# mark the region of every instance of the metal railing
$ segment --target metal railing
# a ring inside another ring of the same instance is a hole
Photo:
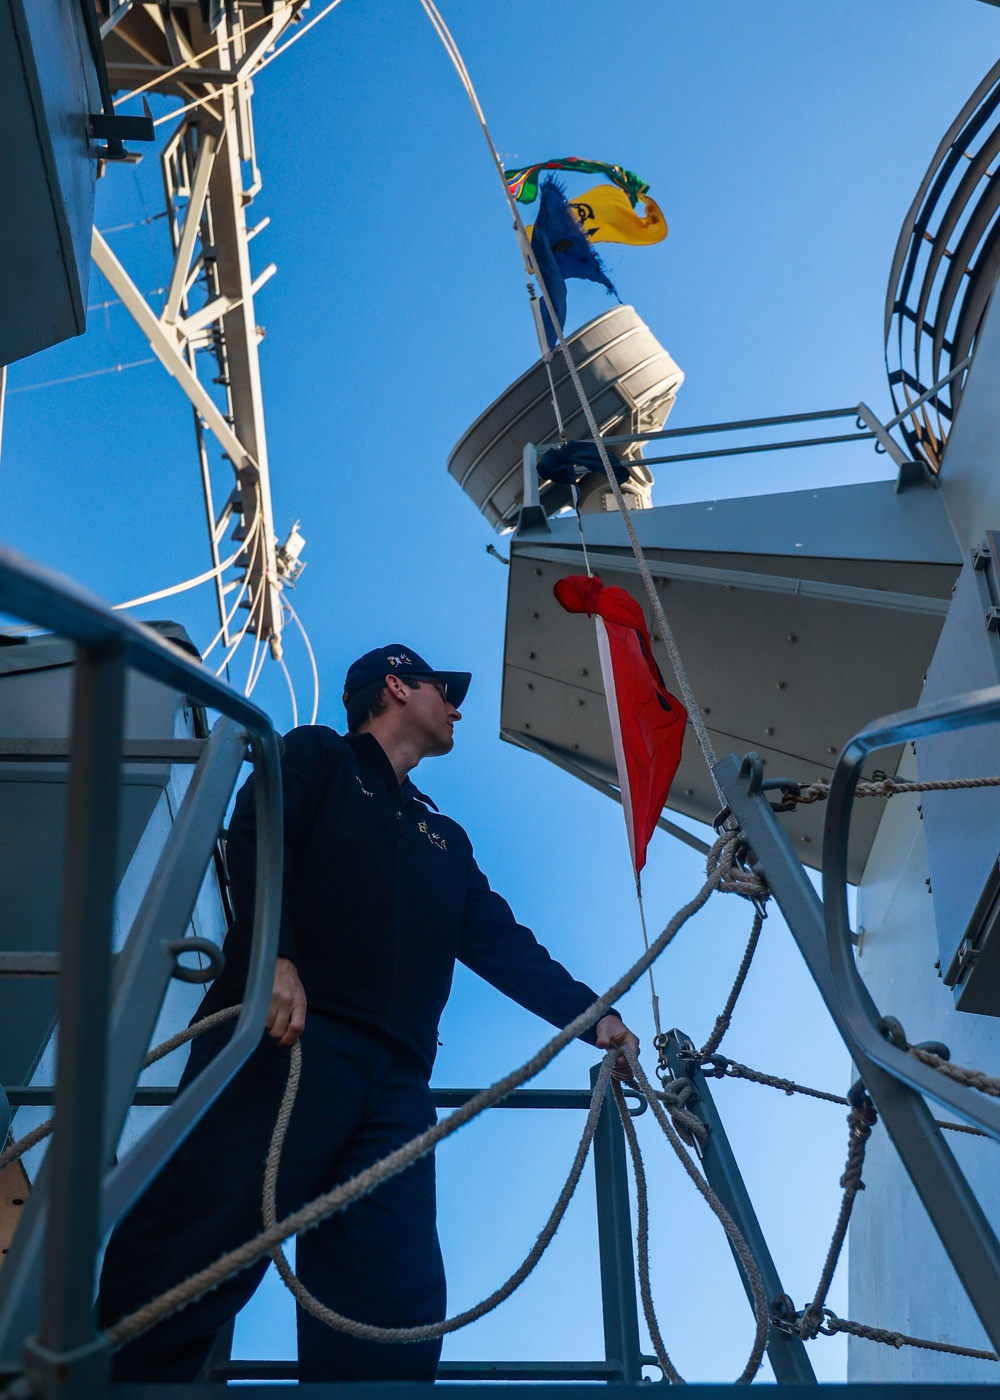
[[[267,715],[159,636],[109,608],[82,588],[0,545],[0,609],[76,643],[59,972],[59,1019],[53,1139],[0,1274],[0,1365],[21,1364],[34,1388],[45,1397],[90,1400],[101,1393],[111,1364],[107,1344],[97,1332],[92,1299],[96,1269],[104,1238],[256,1047],[268,1013],[277,945],[282,867],[281,779],[279,742]],[[113,1158],[169,982],[179,971],[179,949],[249,745],[254,765],[258,848],[255,915],[245,999],[233,1036],[212,1062],[118,1164]],[[125,689],[128,670],[140,672],[221,714],[204,749],[122,951],[113,959],[112,938],[116,884],[115,857],[124,743]]]
[[[594,1140],[594,1174],[599,1253],[599,1269],[605,1348],[605,1358],[591,1361],[443,1361],[438,1377],[448,1380],[521,1380],[640,1381],[643,1366],[659,1367],[656,1357],[642,1352],[637,1313],[628,1180],[623,1131],[612,1101],[602,1110]],[[233,1337],[231,1329],[223,1347],[216,1351],[207,1377],[211,1382],[298,1380],[297,1362],[232,1358],[227,1354]],[[592,1092],[581,1089],[517,1090],[495,1107],[499,1109],[589,1111]],[[55,1085],[10,1086],[5,1091],[12,1107],[46,1107],[55,1101]],[[165,1107],[176,1103],[177,1091],[173,1085],[140,1087],[132,1094],[133,1107]],[[480,1091],[471,1089],[437,1088],[432,1091],[436,1109],[457,1109]],[[636,1091],[625,1087],[626,1099],[636,1099],[633,1117],[645,1112],[646,1104]]]
[[[885,355],[890,387],[910,454],[936,473],[940,468],[945,444],[961,397],[967,365],[1000,267],[1000,168],[1000,62],[986,74],[942,139],[904,222],[893,258],[885,307]],[[945,391],[929,395],[927,385],[940,384]]]
[[[876,453],[887,455],[897,468],[899,489],[929,478],[923,456],[916,461],[891,434],[918,405],[911,404],[885,425],[864,401],[852,406],[627,434],[608,435],[603,438],[604,445],[610,449],[708,436],[723,437],[766,429],[843,419],[855,419],[851,432],[731,444],[725,442],[696,450],[641,457],[636,463],[645,467],[839,444],[872,442]],[[529,443],[524,450],[523,507],[529,510],[544,505],[537,475],[538,447]],[[950,370],[943,380],[924,392],[921,404],[930,399],[967,366],[963,364]],[[523,519],[523,524],[529,526],[541,523],[536,512]]]

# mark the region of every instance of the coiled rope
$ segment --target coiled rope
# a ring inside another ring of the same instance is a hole
[[[351,1319],[330,1309],[312,1294],[291,1267],[279,1244],[272,1252],[272,1257],[282,1279],[301,1307],[329,1327],[360,1339],[382,1343],[411,1343],[437,1338],[465,1327],[492,1311],[512,1295],[531,1274],[553,1239],[578,1184],[598,1123],[617,1050],[612,1048],[605,1056],[594,1088],[585,1126],[569,1174],[550,1215],[523,1262],[506,1281],[478,1304],[438,1323],[406,1328],[381,1327]],[[301,1049],[297,1042],[293,1048],[289,1077],[268,1154],[264,1180],[263,1214],[265,1227],[269,1229],[276,1225],[276,1190],[282,1149],[295,1098],[301,1064]]]

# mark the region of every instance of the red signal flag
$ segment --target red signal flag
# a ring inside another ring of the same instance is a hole
[[[640,605],[626,590],[615,586],[605,587],[599,577],[578,575],[559,579],[553,590],[557,601],[568,611],[594,617],[626,827],[637,882],[646,861],[647,846],[663,808],[680,761],[687,718],[686,708],[667,690],[653,655],[650,637]]]

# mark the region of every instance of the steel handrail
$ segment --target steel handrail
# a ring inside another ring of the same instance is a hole
[[[243,1005],[230,1040],[206,1068],[105,1180],[105,1189],[121,1214],[191,1129],[257,1046],[269,1009],[280,919],[283,855],[283,830],[279,740],[265,712],[193,661],[187,653],[146,626],[112,610],[89,590],[0,544],[0,603],[5,611],[65,637],[86,648],[122,648],[126,666],[187,695],[204,706],[230,716],[246,728],[255,772],[256,821],[258,838],[254,916],[249,967]]]
[[[1000,64],[993,65],[942,138],[904,221],[895,250],[887,292],[884,317],[885,357],[891,393],[910,452],[925,461],[933,473],[939,470],[950,427],[961,398],[965,378],[955,367],[968,362],[1000,263],[1000,180],[993,166],[1000,142]],[[946,362],[955,373],[946,397],[926,392],[926,384],[943,380]]]
[[[976,691],[932,705],[916,708],[882,718],[853,737],[842,751],[832,777],[827,804],[822,868],[824,919],[832,980],[848,1027],[859,1049],[891,1076],[919,1092],[930,1096],[970,1123],[1000,1141],[1000,1103],[950,1079],[890,1042],[879,1029],[880,1015],[856,965],[847,899],[848,842],[854,795],[864,761],[871,753],[928,735],[1000,721],[1000,686]]]

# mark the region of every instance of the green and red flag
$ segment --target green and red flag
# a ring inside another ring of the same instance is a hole
[[[531,204],[538,196],[540,172],[553,170],[592,175],[602,175],[624,191],[633,207],[648,189],[648,184],[637,175],[621,166],[586,160],[574,156],[539,163],[523,168],[504,171],[510,193],[520,203]]]

